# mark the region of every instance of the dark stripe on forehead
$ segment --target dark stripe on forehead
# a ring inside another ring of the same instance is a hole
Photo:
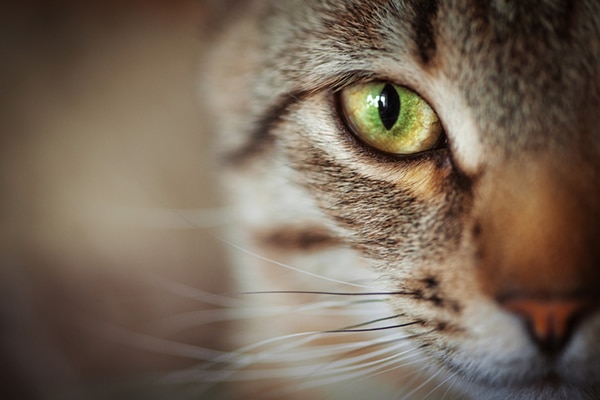
[[[412,22],[412,27],[414,31],[414,38],[418,51],[420,57],[423,64],[428,64],[435,56],[437,47],[436,42],[434,25],[438,12],[438,0],[416,0],[411,1],[411,5],[414,10],[414,18]]]

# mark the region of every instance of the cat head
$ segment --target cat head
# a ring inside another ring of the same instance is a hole
[[[592,1],[546,1],[534,4],[514,1],[283,1],[248,5],[240,23],[217,39],[211,66],[212,82],[203,88],[203,96],[210,100],[232,190],[241,215],[240,225],[259,252],[278,243],[281,257],[306,251],[306,243],[354,249],[359,267],[374,270],[387,291],[405,293],[389,296],[388,302],[403,322],[418,322],[407,328],[435,362],[489,393],[550,393],[552,387],[580,395],[598,393],[600,316],[598,312],[600,279],[600,92],[600,6]],[[345,94],[373,90],[381,96],[387,84],[416,96],[433,110],[443,132],[419,151],[392,151],[367,136]],[[343,272],[353,267],[345,264],[334,266]]]

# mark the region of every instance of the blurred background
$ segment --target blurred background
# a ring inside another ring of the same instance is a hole
[[[224,261],[219,241],[212,235],[226,220],[226,212],[219,202],[211,172],[217,168],[209,156],[211,139],[200,129],[211,121],[198,104],[201,54],[220,15],[233,4],[223,1],[141,1],[68,2],[23,1],[0,5],[0,86],[1,90],[0,155],[0,397],[7,399],[166,398],[168,388],[147,387],[154,377],[198,362],[174,343],[219,349],[222,325],[175,324],[177,317],[216,307],[205,292],[227,292]]]

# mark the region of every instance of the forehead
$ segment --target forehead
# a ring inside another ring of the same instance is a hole
[[[597,124],[589,118],[599,106],[598,102],[599,35],[600,10],[596,4],[571,1],[522,2],[515,1],[477,2],[463,1],[458,4],[445,3],[446,12],[438,14],[439,30],[436,35],[439,45],[439,55],[444,73],[458,85],[467,105],[472,109],[483,133],[491,140],[495,138],[505,142],[508,138],[515,146],[538,148],[549,142],[559,145],[570,137]]]

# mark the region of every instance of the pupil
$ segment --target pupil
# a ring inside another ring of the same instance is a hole
[[[389,131],[395,124],[399,116],[401,105],[399,96],[393,85],[387,83],[382,90],[381,94],[379,95],[378,108],[380,118],[385,128]]]

